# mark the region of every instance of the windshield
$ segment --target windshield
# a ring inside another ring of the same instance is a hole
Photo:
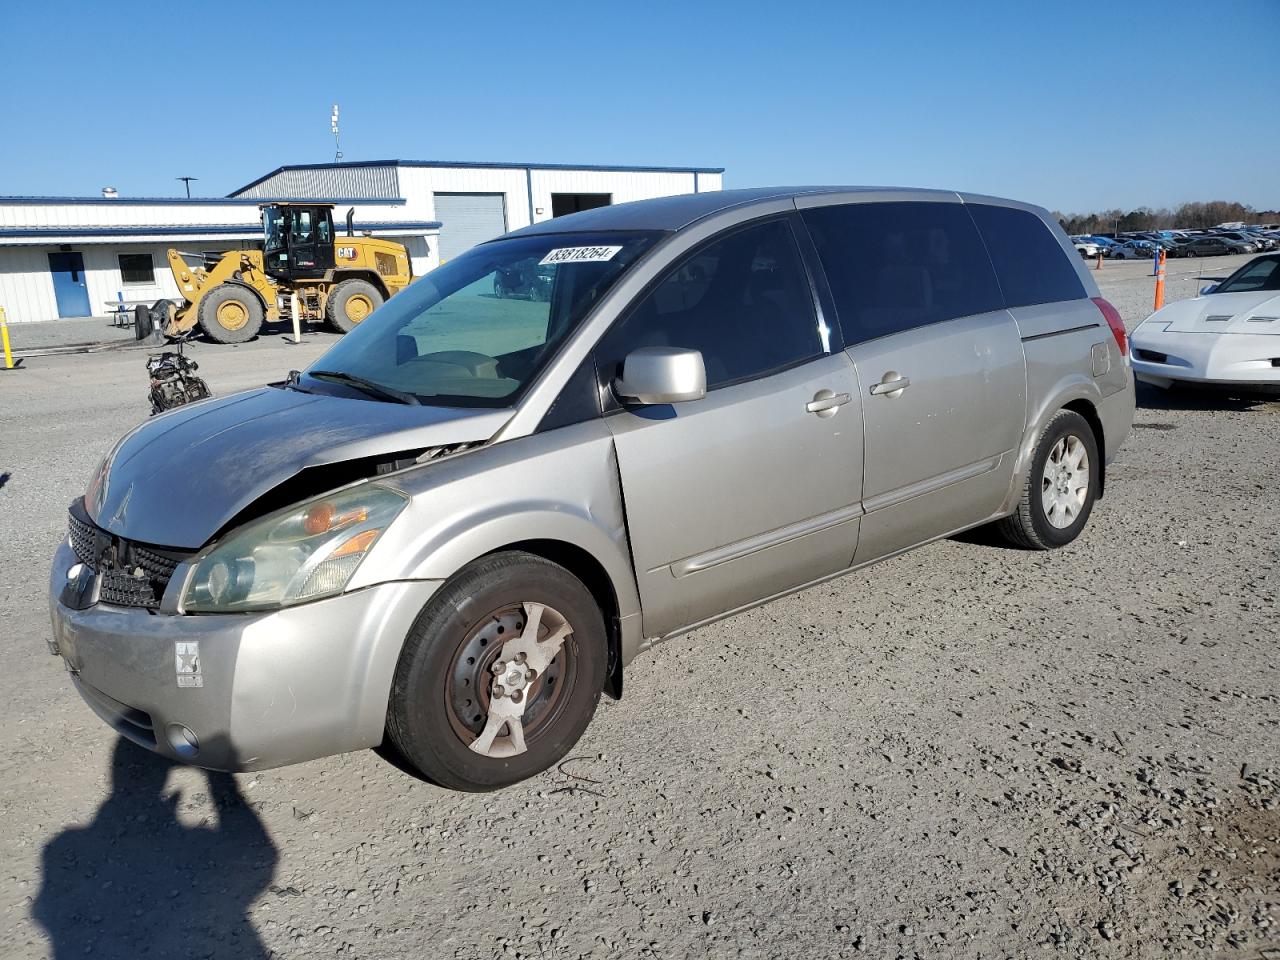
[[[1227,293],[1257,291],[1280,291],[1280,256],[1257,257],[1242,267],[1218,287],[1215,293]]]
[[[270,251],[284,247],[283,232],[283,213],[278,207],[265,207],[263,211],[264,241],[264,251]]]
[[[305,388],[321,392],[341,391],[354,395],[371,395],[324,373],[335,372],[414,397],[426,404],[499,407],[511,405],[598,301],[662,234],[629,232],[560,234],[507,239],[483,244],[450,261],[410,285],[363,321],[310,367],[304,375]]]

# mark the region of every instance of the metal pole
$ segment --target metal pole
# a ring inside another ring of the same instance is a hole
[[[300,327],[300,314],[298,297],[296,292],[290,294],[290,306],[294,335],[293,343],[296,345],[302,342]]]
[[[4,361],[4,369],[9,370],[14,369],[14,365],[8,331],[6,313],[4,308],[0,306],[0,342],[2,342]]]

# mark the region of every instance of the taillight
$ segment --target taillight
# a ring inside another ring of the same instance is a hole
[[[1109,301],[1101,297],[1096,297],[1091,300],[1098,308],[1104,317],[1114,336],[1122,356],[1128,356],[1128,341],[1127,332],[1120,314]]]

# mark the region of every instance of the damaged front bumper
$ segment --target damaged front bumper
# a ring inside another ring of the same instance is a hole
[[[122,736],[169,758],[217,770],[263,769],[378,745],[382,740],[388,697],[401,646],[414,620],[441,582],[409,581],[380,584],[327,599],[270,612],[246,614],[187,615],[93,602],[93,575],[85,571],[65,540],[55,555],[49,586],[54,635],[51,651],[62,657],[77,689],[91,709]]]

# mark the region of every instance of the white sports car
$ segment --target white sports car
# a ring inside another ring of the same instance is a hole
[[[1204,288],[1196,298],[1172,302],[1143,321],[1131,335],[1132,365],[1137,379],[1167,389],[1176,382],[1266,390],[1280,390],[1280,253],[1255,257],[1222,282]]]

